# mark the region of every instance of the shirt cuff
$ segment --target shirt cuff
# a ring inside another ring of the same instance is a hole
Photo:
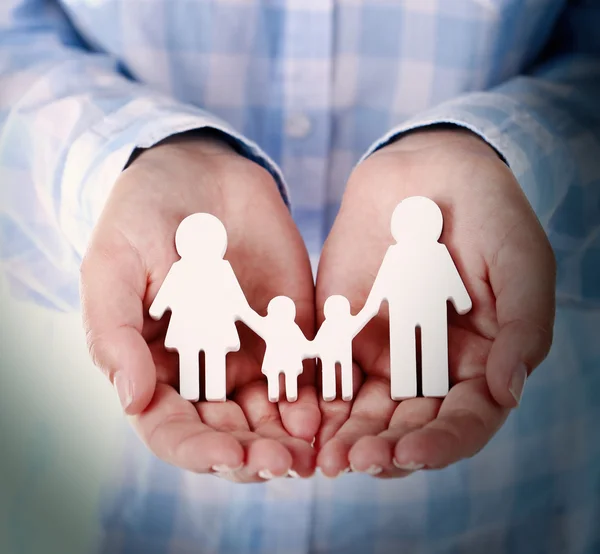
[[[533,208],[539,216],[551,213],[555,203],[560,196],[555,188],[561,180],[559,176],[566,178],[573,171],[571,159],[563,141],[546,127],[542,119],[535,117],[535,113],[515,97],[498,92],[476,92],[445,102],[398,125],[372,144],[362,158],[361,162],[377,150],[397,139],[400,135],[417,129],[440,124],[450,124],[465,128],[474,133],[496,150],[512,170]]]
[[[229,139],[240,154],[263,167],[273,176],[285,203],[289,208],[289,194],[280,169],[256,144],[235,131],[226,123],[213,115],[195,107],[171,103],[167,98],[164,102],[143,98],[129,103],[88,130],[75,141],[69,150],[65,162],[61,186],[61,205],[60,218],[61,228],[79,255],[83,256],[93,228],[98,219],[113,186],[119,175],[126,166],[132,154],[137,148],[150,148],[170,136],[192,130],[209,129],[221,132]]]

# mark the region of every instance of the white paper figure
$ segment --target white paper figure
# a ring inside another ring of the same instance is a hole
[[[223,259],[227,246],[227,235],[224,226],[215,216],[205,213],[197,213],[185,218],[177,229],[175,240],[176,248],[181,259],[173,264],[149,310],[151,318],[159,320],[169,308],[172,314],[165,340],[165,347],[179,352],[180,376],[180,395],[187,400],[198,401],[200,392],[199,371],[199,352],[203,351],[205,358],[205,396],[207,400],[226,401],[226,354],[239,349],[240,343],[235,321],[242,320],[252,328],[260,321],[260,316],[251,309],[229,262]]]
[[[382,301],[387,300],[389,307],[391,397],[396,400],[417,396],[417,371],[416,328],[420,326],[421,342],[422,392],[424,396],[439,397],[446,395],[449,389],[447,300],[451,301],[459,314],[466,314],[472,307],[471,300],[445,245],[438,243],[442,231],[443,221],[441,210],[432,200],[424,197],[411,197],[401,202],[394,210],[391,223],[392,234],[397,244],[389,247],[363,310],[363,317],[372,318],[378,312]]]
[[[322,372],[322,395],[324,400],[329,401],[334,400],[336,396],[336,364],[340,364],[342,396],[343,400],[351,400],[353,396],[353,366],[352,341],[369,320],[362,315],[352,316],[350,309],[350,303],[344,296],[335,295],[328,298],[324,305],[324,312],[325,318],[313,342],[313,346],[316,357],[321,360]]]
[[[267,308],[267,316],[261,318],[260,323],[256,323],[255,332],[261,336],[266,344],[266,349],[261,372],[266,375],[268,382],[268,397],[271,402],[277,402],[280,396],[279,383],[279,376],[283,373],[285,377],[286,399],[291,402],[297,400],[297,380],[303,369],[302,361],[306,358],[313,357],[313,347],[295,321],[296,309],[294,302],[289,297],[279,296],[271,300]]]

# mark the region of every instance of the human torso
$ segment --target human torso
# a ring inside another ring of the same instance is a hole
[[[226,0],[60,0],[83,37],[96,49],[111,53],[133,77],[185,103],[195,104],[227,121],[237,130],[258,143],[281,166],[292,193],[296,218],[311,250],[319,249],[335,213],[349,173],[369,145],[397,124],[411,116],[463,92],[487,89],[523,71],[540,54],[565,0],[394,0],[355,2],[347,0],[308,0],[301,2],[247,0],[243,3]]]

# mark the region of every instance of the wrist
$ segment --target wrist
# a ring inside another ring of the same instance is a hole
[[[157,157],[170,156],[174,155],[184,157],[188,156],[229,154],[237,155],[227,136],[223,133],[217,130],[210,128],[189,131],[173,135],[168,137],[149,148],[135,150],[127,164],[126,168]]]
[[[500,153],[476,133],[464,127],[447,124],[440,124],[415,129],[402,134],[381,149],[387,152],[404,152],[417,151],[430,148],[438,148],[442,147],[456,149],[474,154],[486,156],[504,161]]]

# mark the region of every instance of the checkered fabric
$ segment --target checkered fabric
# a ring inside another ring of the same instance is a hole
[[[334,480],[319,475],[309,480],[276,480],[265,484],[237,485],[214,477],[188,474],[155,459],[131,431],[121,467],[104,502],[103,540],[98,551],[104,554],[356,554],[597,554],[600,550],[600,442],[597,435],[600,416],[600,349],[597,338],[600,327],[600,310],[558,308],[555,345],[548,359],[538,368],[528,382],[520,408],[513,412],[501,430],[477,456],[440,471],[418,472],[402,480],[378,480],[363,474],[349,474]]]
[[[106,507],[105,552],[265,552],[541,552],[599,552],[600,451],[594,438],[600,416],[600,350],[591,330],[600,326],[600,3],[593,0],[1,0],[0,11],[0,260],[16,294],[65,311],[78,308],[78,267],[90,233],[114,181],[135,148],[148,147],[173,134],[206,126],[221,130],[236,140],[242,153],[271,171],[288,201],[315,262],[336,213],[347,177],[357,162],[398,134],[425,125],[447,122],[467,127],[494,146],[510,165],[550,237],[558,262],[559,331],[554,353],[532,379],[523,405],[481,455],[443,471],[422,473],[392,484],[352,475],[331,483],[321,480],[238,487],[214,479],[191,477],[154,461],[132,441]]]

